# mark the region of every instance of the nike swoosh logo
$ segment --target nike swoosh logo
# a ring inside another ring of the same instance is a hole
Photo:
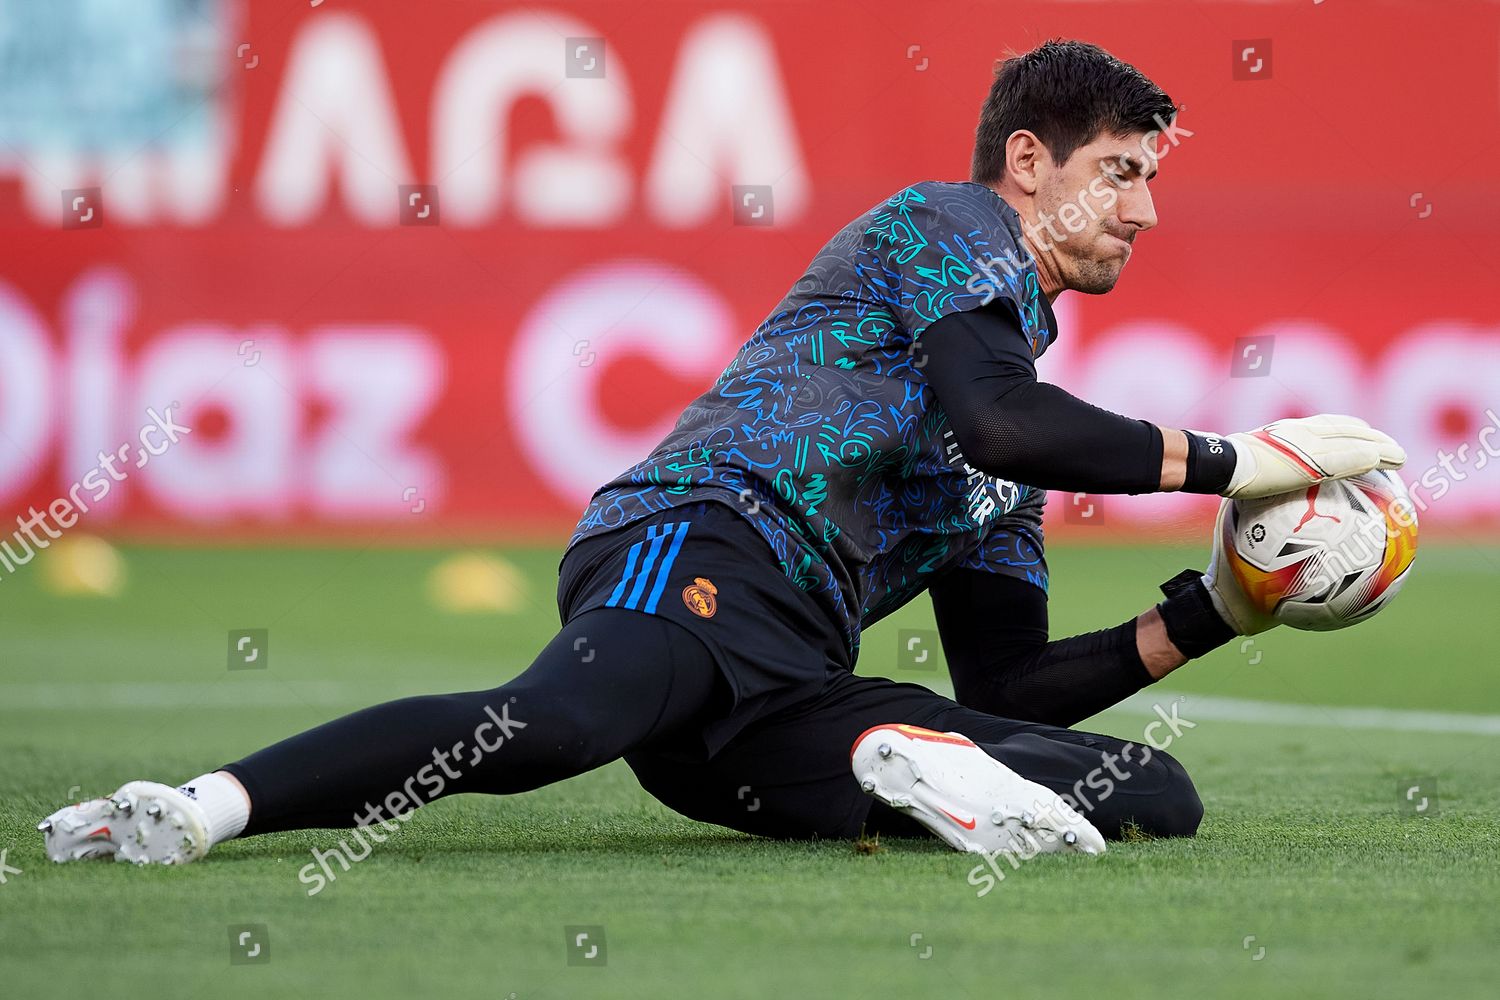
[[[951,819],[964,829],[972,831],[976,828],[977,819],[970,819],[966,821],[942,808],[938,807],[940,812]]]

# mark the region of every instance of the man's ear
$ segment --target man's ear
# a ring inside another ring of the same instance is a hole
[[[1039,184],[1038,172],[1044,163],[1050,164],[1050,155],[1036,135],[1028,130],[1017,130],[1010,135],[1005,144],[1005,173],[1010,182],[1027,195],[1035,195]]]

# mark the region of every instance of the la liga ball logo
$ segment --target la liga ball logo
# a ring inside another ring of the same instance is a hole
[[[707,578],[697,577],[692,584],[683,589],[682,596],[683,602],[692,613],[701,618],[707,619],[713,617],[717,609],[716,595],[718,591],[715,585]]]

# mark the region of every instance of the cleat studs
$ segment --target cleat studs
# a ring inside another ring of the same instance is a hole
[[[52,820],[47,819],[37,824],[36,829],[45,834],[51,834],[53,831],[54,825]]]
[[[1071,846],[1077,844],[1078,838],[1076,832],[1070,830],[1063,833],[1063,839],[1064,843]]]
[[[134,802],[124,796],[116,800],[111,800],[111,804],[120,812],[128,816],[134,811]]]
[[[873,778],[867,777],[861,783],[862,790],[867,793],[873,793],[876,788],[876,783]]]
[[[891,746],[886,743],[882,743],[877,748],[878,755],[882,758],[889,758],[893,751]]]
[[[146,807],[146,815],[154,819],[160,820],[163,813],[160,803],[152,802]]]

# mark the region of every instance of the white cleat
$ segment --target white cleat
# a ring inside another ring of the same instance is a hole
[[[135,781],[125,784],[111,796],[86,801],[58,810],[39,823],[49,858],[58,863],[94,858],[109,858],[139,864],[182,865],[200,859],[208,850],[207,819],[198,803],[171,786],[149,781]]]
[[[982,750],[967,737],[904,724],[888,724],[870,728],[856,740],[851,753],[852,769],[864,792],[909,815],[958,851],[993,855],[1002,852],[1028,857],[1038,853],[1069,852],[1100,855],[1107,847],[1098,829],[1052,790],[1024,778]]]

